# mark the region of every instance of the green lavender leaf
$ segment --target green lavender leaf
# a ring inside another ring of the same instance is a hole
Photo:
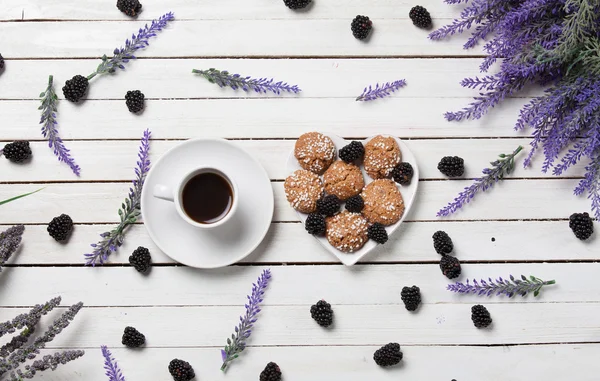
[[[21,198],[31,195],[40,191],[45,188],[41,188],[36,190],[35,191],[24,194],[19,195],[12,198],[6,199],[7,200],[0,201],[0,205],[2,205]]]

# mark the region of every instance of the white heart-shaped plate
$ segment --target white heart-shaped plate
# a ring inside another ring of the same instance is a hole
[[[397,138],[393,137],[397,142],[401,151],[402,157],[402,161],[410,163],[415,171],[410,185],[406,186],[397,185],[400,192],[403,198],[405,206],[404,214],[396,224],[386,227],[387,233],[391,237],[398,228],[410,211],[414,202],[419,182],[419,172],[416,158],[404,142]],[[325,237],[315,237],[322,246],[341,261],[345,266],[352,266],[378,246],[374,241],[368,241],[363,248],[353,253],[344,253],[331,246]],[[290,174],[297,170],[302,169],[294,155],[293,149],[287,161],[287,168]],[[327,136],[331,138],[335,145],[337,151],[351,142],[338,136],[324,133]],[[373,181],[366,173],[361,164],[361,168],[365,181],[365,185]],[[303,213],[297,212],[302,223],[304,224],[308,215]],[[362,142],[366,144],[372,137]]]

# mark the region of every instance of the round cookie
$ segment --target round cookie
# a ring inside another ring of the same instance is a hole
[[[296,142],[295,147],[294,154],[300,165],[304,169],[320,175],[324,173],[333,162],[335,158],[336,150],[334,143],[330,138],[317,132],[311,132],[302,135]]]
[[[345,200],[360,193],[364,187],[365,184],[362,172],[357,165],[345,163],[344,161],[338,160],[331,165],[324,174],[323,179],[325,190],[328,194],[335,195],[341,200]]]
[[[364,165],[365,170],[370,177],[374,179],[390,178],[391,173],[395,166],[401,162],[402,156],[398,145],[396,141],[393,137],[386,137],[379,135],[370,140],[365,146]]]
[[[315,174],[309,171],[303,170],[297,170],[285,180],[284,187],[287,200],[295,210],[304,213],[311,213],[316,211],[316,204],[323,194],[324,188],[321,179]]]
[[[337,249],[346,253],[352,253],[362,248],[368,240],[368,222],[361,214],[351,213],[346,210],[334,216],[326,219],[326,236],[329,243]]]
[[[394,182],[388,179],[380,179],[374,181],[365,187],[361,195],[364,200],[364,208],[362,212],[365,217],[372,223],[379,223],[385,226],[392,225],[399,221],[403,214],[405,208],[403,199]]]

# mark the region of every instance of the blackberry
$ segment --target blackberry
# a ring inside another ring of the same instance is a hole
[[[281,379],[282,374],[280,369],[278,365],[277,364],[273,362],[269,362],[265,368],[261,373],[259,379],[259,381],[280,381]]]
[[[136,329],[129,326],[125,328],[122,338],[122,344],[130,348],[136,348],[141,346],[145,344],[145,336]]]
[[[148,249],[140,246],[135,250],[133,252],[129,258],[129,262],[137,271],[141,273],[145,273],[151,268],[152,264],[151,257],[150,253]]]
[[[66,82],[62,89],[64,97],[68,100],[72,102],[78,102],[86,93],[88,86],[89,82],[87,78],[80,75],[76,75],[71,79],[66,81]]]
[[[430,14],[427,9],[421,6],[415,6],[409,11],[409,16],[415,26],[426,29],[430,28],[432,25],[432,19]]]
[[[142,111],[144,107],[144,100],[145,96],[141,91],[137,90],[128,91],[125,96],[126,104],[130,112],[134,113],[138,113]]]
[[[383,225],[379,223],[375,223],[368,227],[368,238],[380,244],[385,244],[388,240],[388,235]]]
[[[366,39],[368,35],[372,28],[372,21],[370,21],[369,17],[365,16],[357,15],[353,20],[351,24],[351,29],[353,34],[356,39],[362,40]]]
[[[482,305],[476,305],[471,308],[471,318],[476,328],[486,328],[492,323],[492,319],[490,314],[488,310]]]
[[[401,294],[401,298],[405,306],[408,311],[415,311],[418,307],[421,302],[421,296],[419,287],[413,285],[412,287],[403,287]]]
[[[317,211],[322,215],[327,216],[331,216],[336,215],[340,208],[340,201],[338,197],[334,195],[327,195],[317,201]]]
[[[442,231],[437,231],[432,235],[434,248],[438,254],[443,255],[450,254],[453,250],[453,243],[451,239],[446,232]]]
[[[29,141],[14,141],[13,143],[9,143],[4,146],[3,150],[3,154],[5,158],[12,162],[17,163],[23,162],[31,157],[32,153]]]
[[[345,209],[352,213],[361,213],[364,208],[364,202],[363,198],[359,195],[356,195],[346,200]]]
[[[174,359],[169,363],[168,369],[170,373],[175,381],[187,381],[191,380],[196,376],[192,367],[188,362],[178,359]]]
[[[440,268],[443,274],[449,279],[453,279],[461,275],[461,268],[459,260],[457,258],[447,255],[443,255],[440,261]]]
[[[414,170],[411,164],[407,162],[401,162],[392,170],[391,175],[395,182],[405,186],[410,184],[414,174]]]
[[[137,16],[140,12],[142,8],[142,4],[137,0],[118,0],[116,5],[119,10],[125,14],[131,17],[133,17]]]
[[[373,358],[377,365],[384,367],[392,366],[398,364],[402,360],[403,356],[402,352],[400,350],[400,345],[397,343],[390,343],[383,346],[379,349],[375,351]]]
[[[362,159],[365,153],[365,149],[362,143],[357,141],[354,141],[340,149],[339,154],[340,159],[347,163],[352,163]]]
[[[324,235],[326,231],[326,224],[325,219],[322,215],[315,213],[311,213],[307,218],[305,224],[305,228],[308,233],[312,235]]]
[[[65,214],[61,214],[61,215],[52,219],[47,228],[49,235],[57,241],[65,241],[68,237],[73,227],[73,222],[70,216]]]
[[[310,313],[311,311],[311,316],[320,326],[325,327],[330,326],[333,322],[333,311],[330,304],[323,300],[319,300],[316,304],[311,306]]]
[[[2,71],[5,67],[5,63],[4,59],[0,53],[0,71]]]
[[[588,213],[575,213],[570,216],[569,221],[569,226],[577,238],[581,240],[586,240],[592,235],[593,231],[593,221]]]
[[[452,157],[451,156],[447,156],[442,158],[437,167],[440,172],[449,177],[458,177],[463,175],[464,171],[464,160],[461,158],[456,156]]]
[[[289,8],[294,10],[297,9],[301,9],[307,7],[311,2],[311,0],[283,0],[285,5]]]

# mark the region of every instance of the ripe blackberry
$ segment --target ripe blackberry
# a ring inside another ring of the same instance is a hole
[[[145,344],[145,336],[136,329],[129,326],[125,328],[122,338],[122,344],[130,348],[136,348],[141,346]]]
[[[464,160],[461,158],[456,156],[452,157],[451,156],[447,156],[442,158],[437,167],[440,172],[449,177],[458,177],[463,175],[464,171]]]
[[[5,158],[12,162],[17,163],[23,162],[31,157],[32,152],[28,141],[14,141],[13,143],[9,143],[4,146],[3,150],[3,154]]]
[[[145,96],[141,91],[137,90],[128,91],[125,96],[126,104],[130,112],[134,113],[138,113],[142,111],[144,107],[144,100]]]
[[[80,75],[76,75],[71,79],[66,81],[66,82],[62,89],[64,97],[68,100],[72,102],[78,102],[86,93],[88,86],[89,82],[87,78]]]
[[[447,255],[443,255],[440,261],[440,268],[443,274],[449,279],[453,279],[461,275],[461,268],[459,260],[457,258]]]
[[[277,364],[273,362],[269,362],[265,368],[261,373],[259,379],[261,381],[280,381],[281,379],[282,373],[278,365]]]
[[[588,213],[575,213],[570,216],[569,221],[569,226],[577,238],[581,240],[586,240],[592,235],[593,231],[593,221]]]
[[[67,238],[73,227],[73,222],[70,216],[65,214],[61,214],[61,215],[52,219],[47,228],[49,235],[57,241],[65,241]]]
[[[375,223],[368,227],[368,238],[380,244],[385,244],[388,240],[388,235],[383,225],[379,223]]]
[[[135,250],[133,252],[129,258],[129,262],[137,271],[141,273],[145,273],[151,268],[152,264],[151,257],[150,253],[148,249],[140,246]]]
[[[364,202],[363,198],[359,195],[356,195],[346,200],[345,209],[352,213],[361,213],[364,208]]]
[[[325,219],[322,215],[315,213],[311,213],[307,218],[305,224],[305,228],[308,233],[312,235],[324,235],[326,231],[326,224]]]
[[[168,367],[170,373],[175,381],[187,381],[192,380],[195,376],[194,370],[188,362],[178,359],[173,359],[170,363]]]
[[[476,328],[483,328],[488,327],[492,323],[492,319],[490,314],[488,310],[482,305],[476,305],[471,308],[472,313],[471,318]]]
[[[340,206],[340,201],[338,197],[334,195],[327,195],[317,201],[317,210],[321,215],[328,216],[332,216],[338,213]]]
[[[426,29],[430,28],[432,25],[432,19],[430,14],[427,9],[421,6],[415,6],[409,11],[409,16],[415,26]]]
[[[131,17],[135,17],[138,13],[139,14],[142,8],[142,4],[137,0],[118,0],[116,5],[119,10],[125,14]]]
[[[411,181],[414,174],[414,170],[411,164],[407,162],[401,162],[392,170],[391,174],[394,181],[402,185],[410,185]]]
[[[446,232],[442,231],[437,231],[432,235],[434,248],[437,253],[441,255],[450,254],[453,249],[453,243],[451,239]]]
[[[310,4],[312,0],[283,0],[285,5],[289,8],[292,9],[299,9],[304,8]]]
[[[352,163],[362,159],[365,153],[365,149],[362,143],[357,141],[354,141],[340,149],[339,154],[340,159],[347,163]]]
[[[351,24],[351,29],[354,37],[360,40],[364,40],[368,35],[372,28],[372,21],[370,21],[369,17],[365,16],[357,15],[353,20]]]
[[[310,313],[311,311],[311,317],[321,326],[326,327],[330,326],[333,322],[333,311],[330,304],[323,300],[319,300],[316,304],[311,306]]]
[[[373,358],[377,365],[384,367],[392,366],[398,364],[402,360],[403,356],[402,352],[400,350],[400,345],[397,343],[390,343],[383,346],[379,349],[375,351]]]
[[[413,285],[412,287],[403,287],[401,294],[401,298],[405,306],[408,311],[415,311],[418,307],[421,302],[421,296],[419,287]]]
[[[2,71],[5,67],[5,63],[4,59],[0,53],[0,71]]]

